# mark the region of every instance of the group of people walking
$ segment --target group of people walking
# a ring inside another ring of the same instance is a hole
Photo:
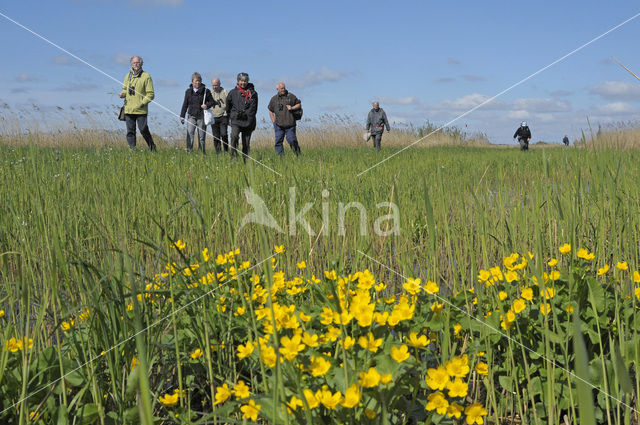
[[[203,83],[201,74],[194,72],[191,77],[191,85],[186,89],[180,115],[181,124],[187,123],[186,147],[188,151],[192,150],[197,136],[198,149],[205,153],[205,143],[208,125],[211,125],[214,147],[217,153],[224,151],[229,152],[231,156],[237,156],[239,151],[238,146],[241,140],[241,152],[245,158],[249,155],[251,136],[256,127],[256,116],[258,109],[258,94],[247,73],[242,72],[237,75],[237,86],[228,91],[222,87],[219,78],[212,78],[210,91]],[[125,78],[120,96],[125,99],[124,111],[127,128],[127,140],[130,147],[136,147],[136,125],[151,150],[155,150],[155,146],[147,125],[148,105],[154,98],[153,84],[149,74],[142,70],[143,61],[141,57],[135,55],[131,60],[131,69]],[[284,155],[283,142],[285,138],[297,156],[301,151],[297,138],[296,124],[302,115],[301,101],[293,94],[288,92],[284,83],[279,81],[276,88],[277,92],[271,99],[268,105],[269,114],[274,127],[276,152],[280,155]],[[227,126],[231,126],[230,136]]]
[[[180,115],[181,124],[187,123],[186,149],[192,151],[196,135],[198,142],[198,148],[204,155],[207,126],[211,125],[214,147],[216,152],[229,152],[231,156],[237,156],[239,141],[243,142],[240,150],[245,158],[249,155],[251,136],[256,127],[256,116],[258,109],[258,94],[247,73],[242,72],[237,75],[237,85],[229,91],[223,88],[219,78],[212,78],[210,91],[203,83],[201,74],[194,72],[191,77],[191,85],[186,89]],[[147,121],[148,105],[155,97],[151,76],[142,69],[143,61],[141,57],[135,56],[130,59],[131,68],[124,81],[120,97],[125,99],[124,116],[126,123],[128,145],[133,148],[136,144],[136,126],[150,149],[155,150],[156,146],[149,130]],[[299,155],[301,151],[296,132],[296,123],[302,116],[301,100],[287,90],[284,82],[279,82],[276,87],[277,92],[271,99],[268,105],[269,116],[273,124],[275,140],[275,150],[278,155],[284,155],[283,143],[285,137],[295,155]],[[390,132],[390,126],[385,111],[380,107],[379,102],[373,102],[372,108],[367,115],[365,140],[372,139],[374,148],[380,151],[382,135],[385,129]],[[531,132],[524,120],[512,138],[519,140],[521,150],[528,150]],[[562,142],[568,146],[569,140],[566,134]],[[230,136],[228,132],[228,125],[232,126]]]

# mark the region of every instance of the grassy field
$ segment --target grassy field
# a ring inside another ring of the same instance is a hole
[[[639,362],[640,208],[640,152],[604,148],[532,148],[529,153],[489,147],[455,146],[408,150],[365,173],[357,175],[398,149],[390,146],[378,154],[369,147],[304,147],[302,157],[277,158],[271,149],[254,149],[252,156],[266,165],[166,148],[155,154],[142,150],[21,146],[0,146],[0,423],[229,423],[256,420],[271,423],[553,423],[590,423],[638,423]],[[246,222],[261,204],[273,219],[269,226]]]

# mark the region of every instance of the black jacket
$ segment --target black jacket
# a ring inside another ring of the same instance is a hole
[[[246,99],[245,98],[237,87],[230,91],[227,98],[226,108],[227,114],[229,117],[230,125],[254,130],[256,126],[256,115],[258,107],[258,95],[252,83],[248,83],[246,88],[250,93],[250,97]]]
[[[530,130],[528,126],[521,126],[515,132],[513,137],[515,138],[517,137],[521,139],[531,139],[531,134]]]
[[[209,109],[214,105],[214,101],[210,91],[202,83],[197,92],[194,93],[192,83],[186,91],[180,115],[181,118],[185,118],[185,115],[188,109],[189,115],[198,119],[203,119],[204,115],[201,106],[203,102],[203,98],[206,92],[206,99],[205,104]]]

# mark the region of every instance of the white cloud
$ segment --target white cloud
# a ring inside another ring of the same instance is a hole
[[[486,110],[524,111],[544,113],[559,112],[567,112],[572,110],[571,104],[567,100],[540,98],[522,98],[509,102],[505,102],[495,98],[484,105],[479,109]],[[459,111],[468,111],[489,100],[489,96],[483,95],[478,93],[474,93],[452,100],[445,100],[435,105],[435,109],[441,109]]]
[[[489,99],[488,96],[476,93],[473,93],[454,100],[445,100],[433,106],[437,109],[444,109],[460,111],[464,111],[471,110]],[[498,109],[504,109],[504,103],[498,100],[494,100],[483,106],[483,108]]]
[[[119,65],[129,65],[132,55],[129,54],[124,52],[118,52],[117,54],[113,56],[111,60],[115,63]]]
[[[617,115],[632,114],[638,111],[636,108],[629,104],[624,102],[615,102],[597,106],[593,109],[596,113],[604,115]]]
[[[16,81],[21,82],[31,82],[36,80],[36,78],[32,75],[25,73],[21,73],[16,77]]]
[[[384,104],[395,105],[409,105],[418,104],[419,102],[418,98],[412,97],[386,97],[384,96],[379,98],[379,101]]]
[[[553,112],[567,112],[571,110],[571,106],[568,101],[555,99],[535,98],[522,98],[514,101],[511,107],[515,109],[525,109],[537,112],[542,112],[546,113]]]
[[[508,113],[507,114],[507,118],[513,120],[525,120],[531,116],[531,113],[526,110],[515,110]]]
[[[628,101],[640,101],[640,85],[630,82],[612,81],[608,81],[600,85],[593,86],[589,89],[590,93],[597,95],[607,100]]]
[[[184,0],[130,0],[127,6],[132,7],[144,7],[149,8],[169,6],[170,7],[180,7],[184,5]]]
[[[66,55],[59,55],[52,58],[52,63],[56,64],[57,65],[69,65],[73,62],[72,61],[70,57]]]

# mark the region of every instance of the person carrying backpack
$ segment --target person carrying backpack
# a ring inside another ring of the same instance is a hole
[[[527,151],[529,146],[529,142],[531,139],[531,132],[525,121],[522,121],[520,126],[514,134],[513,139],[515,140],[517,136],[521,151]]]

